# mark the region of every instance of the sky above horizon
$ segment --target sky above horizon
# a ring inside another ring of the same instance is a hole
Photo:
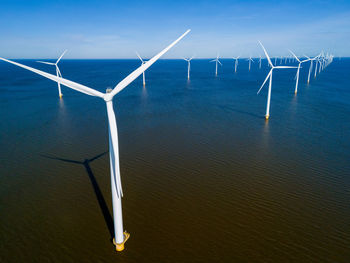
[[[2,0],[0,22],[0,56],[8,58],[56,58],[67,48],[66,58],[136,58],[136,50],[144,57],[150,57],[154,55],[174,40],[189,28],[193,30],[163,58],[176,58],[194,55],[199,58],[213,58],[218,53],[223,57],[241,56],[243,57],[264,55],[258,44],[258,40],[262,41],[271,56],[289,55],[288,49],[292,50],[298,55],[316,55],[322,50],[330,52],[336,56],[350,56],[349,42],[350,38],[350,1],[313,1],[276,1],[272,0],[260,1],[231,1],[227,0],[205,1],[167,0],[151,1],[125,1],[69,0],[49,1]]]

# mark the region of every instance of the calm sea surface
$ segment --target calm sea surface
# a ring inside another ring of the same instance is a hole
[[[233,74],[233,60],[224,60],[218,77],[214,76],[215,65],[207,60],[194,60],[192,64],[191,81],[186,81],[187,63],[180,60],[160,60],[146,72],[146,88],[142,88],[142,77],[138,79],[115,97],[114,103],[119,131],[122,181],[124,191],[123,206],[124,228],[132,234],[123,253],[116,253],[112,243],[111,202],[109,165],[107,120],[105,105],[103,100],[73,91],[63,86],[63,100],[58,99],[56,83],[5,62],[0,62],[0,262],[226,262],[350,262],[350,58],[335,61],[307,86],[306,82],[308,65],[302,68],[298,95],[294,96],[295,70],[274,71],[271,103],[270,120],[265,122],[267,87],[257,96],[257,92],[269,69],[265,59],[261,71],[255,62],[250,73],[246,61],[240,60],[237,73]],[[62,60],[59,66],[64,77],[102,91],[113,87],[139,65],[138,60]],[[54,69],[31,60],[20,60],[25,64],[54,73]]]

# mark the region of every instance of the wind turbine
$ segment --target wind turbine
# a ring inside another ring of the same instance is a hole
[[[188,75],[188,81],[190,78],[190,62],[194,57],[193,55],[192,57],[187,59],[188,58],[183,58],[184,60],[188,62],[188,72],[187,77]]]
[[[262,85],[258,91],[257,94],[259,94],[261,90],[269,78],[269,87],[268,92],[267,105],[265,119],[268,120],[269,118],[270,104],[271,94],[272,78],[272,74],[274,69],[292,68],[296,68],[297,67],[285,66],[275,66],[273,65],[269,56],[266,50],[260,41],[259,42],[259,43],[263,49],[269,64],[271,67],[271,69],[268,74]]]
[[[98,97],[104,100],[106,104],[109,129],[109,145],[110,167],[111,178],[112,198],[115,237],[114,237],[113,241],[117,251],[122,251],[124,248],[124,244],[130,236],[130,234],[123,230],[122,207],[121,199],[123,195],[121,183],[119,163],[119,152],[117,128],[116,117],[113,108],[113,97],[126,87],[138,77],[164,54],[176,44],[186,35],[191,31],[188,30],[163,50],[131,73],[129,75],[116,85],[114,89],[107,89],[106,94],[78,83],[41,71],[37,69],[26,66],[19,63],[2,58],[0,59],[38,74],[70,88],[88,95]]]
[[[235,60],[234,67],[234,72],[236,73],[237,72],[238,60],[240,56],[236,56],[238,57],[231,57]]]
[[[58,64],[61,59],[67,51],[68,50],[65,50],[55,63],[41,61],[37,61],[37,62],[50,65],[54,65],[56,69],[56,73],[57,77],[62,77],[61,73],[59,69]],[[62,99],[63,93],[62,95],[60,83],[58,83],[58,88],[59,98]]]
[[[282,64],[283,60],[283,56],[281,54],[280,59],[280,63],[278,64]],[[276,63],[276,65],[277,65],[277,64]]]
[[[296,76],[296,84],[295,89],[295,93],[296,95],[298,90],[299,76],[301,64],[306,62],[311,60],[310,59],[310,58],[305,59],[307,60],[303,60],[301,61],[290,49],[289,51],[299,63],[298,64]]]
[[[310,80],[310,76],[312,71],[313,65],[313,61],[317,59],[319,57],[317,56],[313,58],[307,57],[309,56],[303,55],[310,60],[310,65],[308,74],[308,78],[307,82],[309,85]]]
[[[251,68],[251,62],[254,62],[251,56],[246,60],[249,61],[249,72]]]
[[[314,78],[316,78],[318,64],[319,62],[319,56],[318,56],[315,61],[315,69]]]
[[[147,62],[145,61],[144,61],[138,53],[136,50],[136,54],[141,61],[141,65],[145,64]],[[144,87],[146,83],[145,82],[145,71],[141,74],[143,74],[143,85]]]
[[[222,66],[221,62],[219,60],[219,55],[217,55],[217,57],[209,62],[216,62],[215,75],[216,77],[217,75],[218,67],[218,63]]]

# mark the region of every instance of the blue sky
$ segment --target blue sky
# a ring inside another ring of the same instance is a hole
[[[350,1],[297,1],[276,1],[272,0],[260,1],[238,1],[220,0],[204,1],[188,0],[136,1],[132,0],[120,1],[71,0],[49,1],[2,0],[0,22],[0,56],[10,58],[56,58],[65,49],[70,50],[64,58],[134,58],[136,49],[143,57],[150,57],[159,51],[189,28],[193,31],[164,57],[175,58],[194,54],[198,57],[207,58],[216,56],[217,51],[222,57],[258,55],[263,54],[257,43],[258,38],[263,42],[271,56],[287,55],[288,48],[299,54],[313,55],[322,50],[329,51],[336,55],[350,56]]]

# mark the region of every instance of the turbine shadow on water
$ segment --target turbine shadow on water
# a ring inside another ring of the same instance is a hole
[[[113,219],[110,213],[107,205],[99,186],[90,166],[90,163],[97,159],[98,159],[107,153],[107,151],[106,151],[90,159],[84,159],[84,161],[79,161],[67,159],[56,157],[45,155],[40,155],[42,156],[46,158],[47,158],[64,162],[83,165],[87,173],[94,190],[97,199],[106,224],[112,239],[114,235],[114,228]]]

